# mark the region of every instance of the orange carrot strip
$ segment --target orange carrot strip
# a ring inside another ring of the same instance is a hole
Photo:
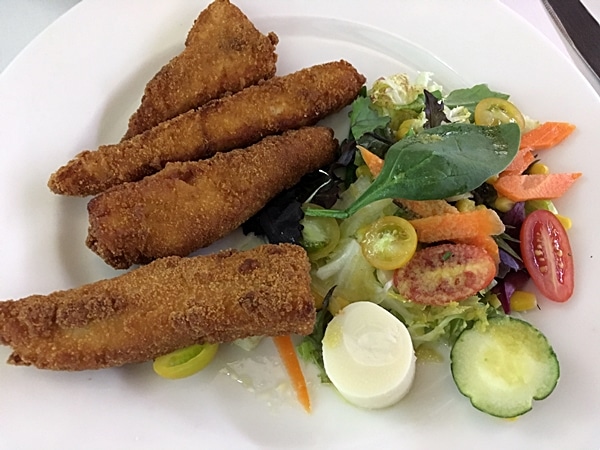
[[[525,147],[521,147],[517,153],[515,157],[506,169],[500,173],[500,176],[513,175],[520,175],[535,161],[535,157],[529,148]]]
[[[496,263],[500,263],[499,250],[498,245],[492,236],[484,234],[478,234],[471,237],[452,240],[456,243],[461,243],[473,245],[477,246],[484,249],[494,260]]]
[[[427,217],[444,214],[453,214],[458,213],[458,209],[444,200],[418,200],[396,199],[396,201],[419,216],[420,217]]]
[[[307,386],[294,346],[290,335],[284,335],[282,336],[274,336],[273,340],[289,376],[299,401],[306,411],[310,413],[311,409],[310,399]]]
[[[487,208],[479,208],[471,211],[461,212],[457,214],[446,214],[416,219],[410,221],[417,233],[418,240],[425,243],[470,238],[481,234],[488,235],[494,235],[501,234],[504,230],[504,225],[495,211]]]
[[[554,199],[562,196],[582,173],[549,173],[544,174],[507,175],[499,178],[494,184],[496,191],[501,195],[511,200],[516,202],[537,199]]]
[[[573,132],[576,127],[572,124],[564,122],[545,122],[536,128],[524,134],[521,139],[520,148],[528,148],[533,151],[551,148],[561,142]]]
[[[365,163],[369,169],[372,175],[375,177],[380,173],[382,169],[384,164],[384,160],[375,154],[371,152],[367,149],[359,145],[358,148]]]

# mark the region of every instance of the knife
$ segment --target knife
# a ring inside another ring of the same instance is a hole
[[[600,80],[600,26],[582,3],[578,0],[541,0],[549,14],[556,24],[559,30],[587,65]]]

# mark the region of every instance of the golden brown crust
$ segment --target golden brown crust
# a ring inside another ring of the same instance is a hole
[[[52,191],[59,194],[86,196],[97,194],[115,185],[130,181],[136,181],[163,168],[169,161],[190,161],[209,157],[217,153],[248,146],[268,135],[280,133],[286,130],[312,124],[351,103],[358,94],[366,79],[344,60],[310,67],[286,76],[273,78],[258,85],[249,87],[231,96],[212,101],[197,110],[189,111],[119,144],[101,146],[97,151],[84,151],[52,175],[48,184]]]
[[[228,342],[240,338],[258,335],[307,334],[313,330],[315,310],[310,290],[309,262],[303,249],[295,244],[263,245],[245,252],[230,250],[211,255],[188,258],[171,257],[161,259],[115,278],[100,281],[74,289],[55,292],[47,296],[35,295],[16,301],[0,301],[0,342],[13,348],[9,363],[56,370],[82,370],[118,366],[129,363],[146,361],[179,348],[201,342]]]
[[[257,212],[279,192],[296,184],[304,174],[317,169],[333,161],[338,147],[331,129],[322,127],[310,127],[286,132],[282,135],[268,137],[248,148],[218,154],[207,160],[182,163],[171,163],[163,170],[138,182],[116,186],[91,200],[88,205],[89,222],[87,245],[114,268],[127,268],[133,264],[146,263],[156,258],[173,255],[184,256],[199,248],[207,246],[235,229]]]
[[[275,50],[277,36],[272,33],[266,36],[260,33],[243,13],[227,0],[216,0],[200,13],[188,35],[185,49],[162,68],[147,85],[139,107],[129,120],[129,127],[123,139],[130,138],[182,113],[228,93],[239,91],[262,80],[270,78],[275,74],[277,57]]]

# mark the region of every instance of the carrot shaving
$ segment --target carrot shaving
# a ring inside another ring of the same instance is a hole
[[[309,414],[311,411],[311,404],[307,386],[298,358],[290,335],[283,335],[281,336],[274,336],[273,340],[286,369],[296,393],[297,399]]]
[[[499,253],[499,249],[498,245],[492,236],[483,234],[479,234],[471,237],[452,240],[456,243],[468,244],[480,247],[484,249],[494,260],[498,264],[500,261]]]
[[[496,191],[501,195],[515,202],[538,199],[553,199],[561,197],[581,175],[581,173],[550,173],[544,174],[508,175],[499,178],[494,184]]]
[[[445,240],[453,240],[471,238],[481,234],[488,235],[494,235],[501,234],[505,228],[503,223],[495,211],[487,208],[479,208],[471,211],[461,212],[457,214],[445,214],[416,219],[410,221],[417,233],[418,241],[426,243],[437,242]]]
[[[420,217],[427,217],[445,214],[453,214],[458,213],[458,209],[444,200],[418,200],[396,199],[396,202],[415,213]]]
[[[375,177],[380,173],[382,169],[384,164],[384,160],[375,154],[371,152],[367,149],[359,145],[357,146],[365,163],[369,169],[372,175]]]
[[[564,122],[545,122],[536,128],[524,134],[521,139],[520,147],[530,149],[531,151],[547,149],[552,147],[560,143],[574,131],[576,127],[572,124]]]
[[[508,175],[520,175],[533,163],[535,159],[534,155],[530,149],[526,147],[521,147],[517,153],[515,157],[506,169],[500,173],[500,177]]]

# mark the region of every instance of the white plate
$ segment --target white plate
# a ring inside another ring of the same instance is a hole
[[[557,204],[573,220],[572,241],[577,267],[576,293],[568,304],[541,303],[541,309],[527,316],[549,337],[562,363],[561,381],[553,394],[516,422],[496,419],[476,411],[454,388],[447,364],[419,365],[414,389],[400,404],[383,411],[362,411],[343,402],[329,387],[311,385],[315,412],[308,416],[294,401],[275,402],[251,392],[218,371],[226,362],[240,357],[240,351],[224,351],[208,370],[190,379],[173,382],[156,378],[149,364],[81,373],[57,373],[0,364],[0,448],[284,448],[365,448],[369,447],[442,448],[599,448],[598,418],[600,413],[600,366],[596,361],[600,347],[598,288],[595,283],[599,269],[598,215],[594,202],[599,189],[600,100],[570,63],[533,30],[497,2],[433,1],[391,3],[386,6],[367,6],[367,2],[240,0],[238,4],[263,32],[274,30],[279,36],[279,73],[332,59],[346,58],[370,78],[398,71],[430,70],[449,88],[487,82],[493,89],[508,92],[525,113],[541,120],[573,121],[579,128],[562,146],[542,156],[556,170],[585,172],[567,197]],[[56,197],[45,188],[49,174],[82,149],[118,140],[125,130],[127,119],[138,103],[146,81],[181,48],[186,33],[206,1],[85,0],[37,38],[0,77],[0,298],[6,299],[67,288],[117,274],[83,246],[87,227],[86,200]],[[267,340],[259,350],[270,355],[273,347]],[[2,347],[0,359],[8,357],[9,349]]]

